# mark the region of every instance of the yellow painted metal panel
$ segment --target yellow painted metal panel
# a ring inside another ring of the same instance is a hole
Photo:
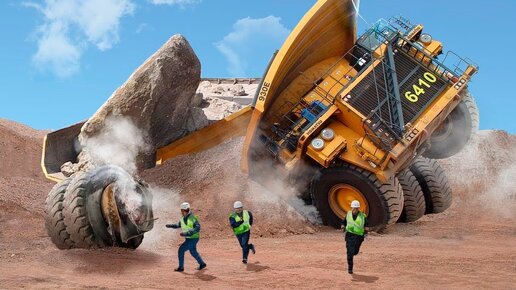
[[[244,136],[253,110],[252,107],[245,107],[245,108],[209,126],[194,132],[168,145],[157,150],[156,155],[156,164],[159,165],[168,159],[181,155],[203,151],[211,148],[238,136]]]

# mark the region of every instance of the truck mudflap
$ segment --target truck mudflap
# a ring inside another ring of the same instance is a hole
[[[237,112],[211,125],[190,134],[168,145],[158,149],[156,153],[156,165],[160,165],[169,159],[182,155],[204,151],[223,143],[235,137],[244,136],[246,132],[253,110],[252,106],[248,106]]]

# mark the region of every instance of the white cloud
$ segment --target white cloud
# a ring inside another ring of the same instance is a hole
[[[38,50],[32,59],[35,65],[40,68],[44,69],[48,67],[52,71],[59,77],[63,78],[72,75],[78,71],[80,66],[79,63],[81,53],[80,48],[76,45],[72,44],[66,35],[67,34],[66,27],[60,23],[56,22],[45,25],[40,28],[41,35],[38,44]]]
[[[224,39],[214,44],[216,47],[225,57],[229,64],[227,70],[234,77],[246,77],[249,72],[248,60],[258,57],[263,58],[265,63],[273,51],[278,48],[286,38],[290,31],[281,22],[281,18],[270,15],[270,16],[258,19],[248,18],[237,20],[233,26],[233,31],[224,37]]]
[[[176,5],[183,6],[187,5],[200,3],[203,0],[147,0],[153,4],[158,5]]]
[[[119,27],[121,17],[134,13],[135,5],[129,0],[45,0],[43,4],[28,2],[22,3],[26,7],[35,8],[44,15],[44,23],[37,29],[38,43],[38,50],[33,57],[34,65],[43,70],[49,70],[61,77],[67,77],[79,71],[80,67],[80,59],[83,52],[90,44],[95,45],[101,51],[110,50],[119,40]]]

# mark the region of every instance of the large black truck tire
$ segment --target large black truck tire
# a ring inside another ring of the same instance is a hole
[[[433,132],[429,140],[430,147],[423,152],[423,156],[432,159],[442,159],[450,157],[460,152],[467,144],[474,133],[478,131],[479,127],[479,112],[475,101],[471,95],[467,92],[465,92],[464,98],[448,116],[443,123],[440,128]]]
[[[403,210],[398,222],[413,222],[421,218],[425,213],[426,207],[424,195],[418,181],[411,171],[406,169],[398,173],[397,177],[401,185],[403,190],[404,204]]]
[[[65,223],[72,239],[78,248],[98,248],[114,246],[136,249],[142,242],[143,236],[136,237],[124,243],[111,235],[108,230],[108,225],[102,215],[101,202],[103,192],[106,187],[121,180],[131,180],[134,178],[118,166],[104,166],[78,176],[72,180],[65,194],[64,202],[65,210]]]
[[[440,213],[449,208],[452,202],[452,190],[444,170],[439,164],[437,160],[430,159],[422,157],[417,157],[410,167],[410,170],[416,178],[423,192],[426,206],[425,214]]]
[[[54,186],[49,193],[45,202],[45,226],[48,234],[54,244],[60,249],[68,249],[72,248],[74,244],[69,234],[66,229],[66,226],[64,221],[63,206],[64,195],[68,186],[70,185],[71,178],[67,178]]]
[[[335,167],[321,170],[314,178],[310,185],[310,192],[324,224],[336,228],[340,228],[342,220],[345,218],[346,212],[350,210],[351,201],[357,199],[361,204],[361,210],[367,215],[367,219],[370,227],[377,231],[381,230],[395,223],[401,215],[403,208],[403,192],[399,181],[394,177],[385,183],[381,182],[373,173],[349,164],[345,164],[340,167]]]

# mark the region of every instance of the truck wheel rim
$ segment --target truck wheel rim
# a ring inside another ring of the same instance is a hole
[[[328,196],[329,205],[333,211],[339,218],[344,219],[347,212],[351,210],[351,202],[354,200],[359,200],[361,207],[359,209],[367,215],[369,214],[369,208],[368,203],[365,197],[359,190],[352,186],[347,184],[337,184],[330,189]]]

